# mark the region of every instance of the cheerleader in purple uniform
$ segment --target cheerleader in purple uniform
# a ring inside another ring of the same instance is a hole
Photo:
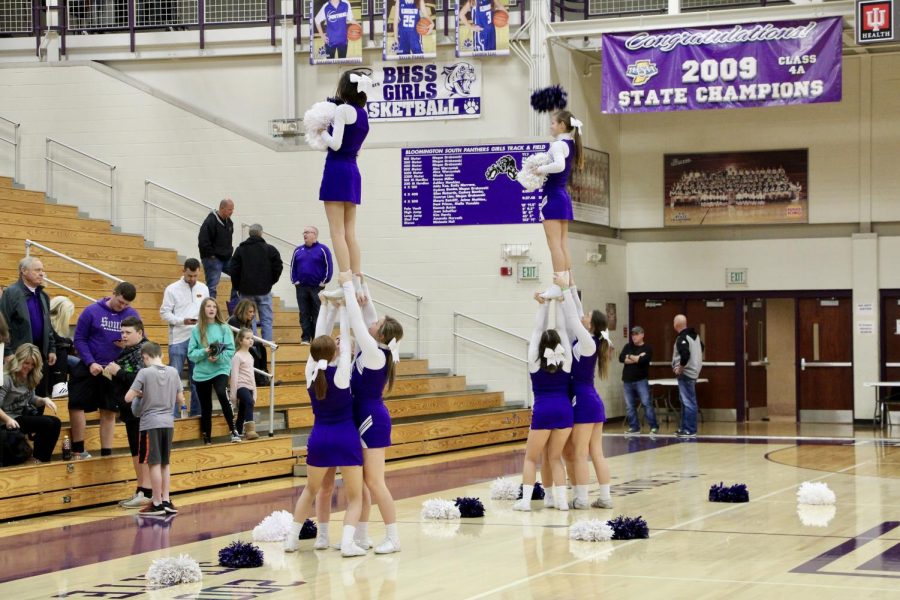
[[[549,306],[540,294],[535,294],[535,298],[539,303],[535,325],[528,347],[528,361],[531,377],[534,400],[531,427],[527,438],[522,480],[523,484],[522,498],[513,505],[513,510],[530,511],[532,494],[536,478],[537,464],[542,454],[551,466],[553,482],[565,482],[565,474],[561,459],[563,448],[571,432],[573,424],[573,412],[569,394],[569,383],[572,364],[572,357],[567,335],[564,328],[557,330],[547,328]],[[569,509],[565,485],[552,487],[552,494],[556,506],[563,510]]]
[[[339,103],[333,124],[322,136],[328,146],[324,170],[318,198],[324,202],[334,253],[340,272],[350,270],[356,277],[354,284],[360,302],[364,304],[366,300],[361,291],[362,275],[360,250],[355,232],[356,210],[361,201],[361,178],[357,162],[357,155],[369,131],[368,117],[365,108],[367,99],[366,92],[372,86],[371,71],[367,69],[355,69],[342,73],[334,100]]]
[[[350,373],[352,368],[350,335],[346,308],[340,308],[340,343],[336,345],[326,328],[326,310],[321,311],[317,324],[317,336],[310,345],[310,353],[306,369],[306,379],[315,420],[307,445],[307,482],[295,507],[293,524],[284,544],[285,551],[293,552],[299,549],[299,534],[305,519],[313,513],[313,502],[327,474],[333,476],[335,467],[341,467],[344,488],[348,498],[340,552],[346,557],[365,555],[365,550],[353,542],[363,503],[362,449],[353,418],[353,403],[350,391]]]
[[[554,275],[564,276],[568,284],[574,283],[571,272],[571,258],[568,246],[568,226],[573,217],[572,200],[566,188],[573,168],[580,170],[583,164],[583,154],[580,131],[582,123],[566,110],[558,110],[551,118],[550,130],[555,139],[548,150],[553,162],[538,168],[538,172],[548,176],[543,188],[543,197],[540,207],[541,217],[550,252]],[[547,299],[561,299],[561,290],[555,283],[543,296]]]

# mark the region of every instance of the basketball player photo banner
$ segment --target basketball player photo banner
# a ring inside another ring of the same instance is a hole
[[[808,223],[808,149],[692,154],[667,154],[664,158],[664,226],[732,225]]]
[[[506,224],[539,223],[542,190],[526,192],[516,178],[526,156],[549,150],[549,143],[522,143],[518,144],[415,148],[402,149],[402,223],[404,227],[427,226]]]
[[[507,5],[504,0],[457,0],[456,56],[461,57],[509,55],[510,51],[509,42],[509,14]]]
[[[842,17],[646,31],[617,34],[604,34],[602,38],[602,109],[604,113],[626,113],[777,106],[841,101]]]
[[[361,21],[361,0],[310,0],[310,29],[312,36],[310,47],[310,64],[350,64],[362,62],[363,32]]]
[[[399,121],[477,118],[481,116],[481,63],[473,60],[460,60],[453,62],[433,62],[422,64],[386,64],[373,68],[373,87],[367,95],[367,113],[370,121]]]
[[[436,57],[437,36],[435,26],[435,9],[434,0],[427,4],[425,0],[386,0],[384,17],[383,60],[406,60]]]
[[[609,157],[607,153],[590,148],[583,147],[583,168],[572,170],[568,190],[572,199],[574,219],[578,221],[587,222],[600,225],[609,226],[610,222],[609,217],[610,196],[609,189]],[[609,329],[616,329],[611,325]]]

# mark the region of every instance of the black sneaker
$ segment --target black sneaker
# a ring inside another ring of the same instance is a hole
[[[640,435],[641,431],[640,429],[630,429],[625,431],[624,435],[627,437],[631,436]]]
[[[155,504],[151,502],[137,513],[141,516],[161,516],[167,514],[163,503],[159,504]]]
[[[177,514],[178,511],[174,505],[171,501],[163,501],[162,506],[165,512],[170,515]]]
[[[674,434],[679,438],[696,438],[696,432],[692,433],[683,430],[679,430]]]

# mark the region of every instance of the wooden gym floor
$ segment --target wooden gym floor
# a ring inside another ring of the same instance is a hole
[[[359,598],[513,598],[784,598],[900,598],[900,443],[869,429],[816,428],[815,438],[798,435],[796,424],[704,425],[705,437],[685,442],[670,436],[625,438],[615,431],[604,443],[612,467],[615,510],[511,512],[511,502],[490,500],[490,482],[498,476],[520,477],[522,444],[390,463],[388,481],[397,501],[403,551],[393,555],[342,559],[336,550],[285,555],[278,544],[260,544],[267,563],[260,569],[232,570],[216,567],[217,551],[232,540],[251,541],[250,530],[272,510],[291,509],[304,480],[284,479],[174,497],[181,513],[167,519],[137,517],[114,506],[13,522],[0,526],[0,598],[22,600],[37,598],[198,598],[202,599]],[[643,515],[651,530],[650,539],[594,543],[569,541],[567,525],[579,520]],[[203,583],[147,591],[142,577],[154,557],[188,553],[203,564]],[[421,502],[432,497],[451,499],[463,495],[481,497],[487,511],[485,518],[450,522],[422,521]],[[798,511],[795,493],[800,482],[825,481],[837,495],[837,506]],[[751,500],[749,504],[717,504],[706,501],[709,486],[719,482],[748,484]],[[333,516],[332,539],[338,541],[341,512]],[[370,534],[378,542],[383,527],[375,521]]]

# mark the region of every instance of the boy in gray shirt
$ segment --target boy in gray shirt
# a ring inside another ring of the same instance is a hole
[[[174,429],[173,411],[177,400],[183,408],[185,404],[180,375],[174,368],[163,364],[161,347],[156,343],[147,341],[140,350],[145,368],[140,370],[125,397],[125,401],[131,404],[134,415],[140,418],[139,462],[148,465],[153,493],[151,502],[138,513],[145,516],[158,516],[178,513],[169,497],[170,479],[169,461]]]

